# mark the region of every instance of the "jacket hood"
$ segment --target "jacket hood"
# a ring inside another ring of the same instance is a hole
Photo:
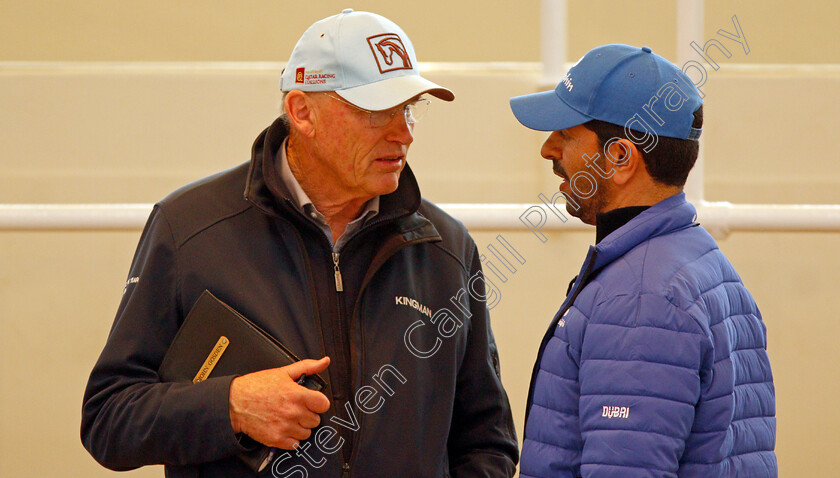
[[[280,147],[289,134],[290,128],[286,116],[280,116],[256,138],[252,148],[252,155],[244,194],[247,199],[264,210],[275,213],[288,207],[290,196],[282,182],[275,166]],[[385,217],[400,217],[414,213],[419,209],[421,202],[421,194],[415,177],[407,163],[400,175],[397,189],[392,193],[380,196],[380,213]]]

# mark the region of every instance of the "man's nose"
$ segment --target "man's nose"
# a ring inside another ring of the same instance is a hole
[[[544,159],[553,161],[561,159],[558,152],[560,149],[562,140],[557,132],[552,132],[544,142],[541,148],[540,153]]]
[[[550,143],[552,138],[548,138],[543,144],[541,148],[540,153],[543,158],[547,160],[551,160],[560,159],[556,157],[554,153],[554,149]]]
[[[414,124],[408,122],[405,114],[396,114],[390,123],[386,127],[388,130],[387,139],[398,142],[402,144],[408,145],[413,142],[413,130]]]

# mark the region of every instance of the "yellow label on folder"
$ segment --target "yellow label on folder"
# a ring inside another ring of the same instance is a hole
[[[203,364],[199,371],[193,380],[193,383],[197,383],[206,379],[215,367],[223,353],[224,353],[230,342],[225,336],[221,336]]]

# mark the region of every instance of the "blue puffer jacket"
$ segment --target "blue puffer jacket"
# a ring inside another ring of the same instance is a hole
[[[766,347],[766,331],[756,304],[735,271],[708,233],[693,221],[697,212],[681,193],[654,205],[592,247],[575,283],[542,342],[529,392],[524,442],[521,459],[521,477],[774,477],[778,475],[775,453],[775,392]]]

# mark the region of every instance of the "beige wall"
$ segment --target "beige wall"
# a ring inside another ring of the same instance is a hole
[[[252,138],[277,114],[279,68],[303,27],[347,5],[386,13],[407,29],[425,61],[534,61],[538,59],[537,2],[312,2],[303,13],[296,2],[216,2],[0,1],[0,60],[29,61],[226,61],[259,60],[273,64],[199,65],[0,64],[0,203],[65,202],[152,202],[184,183],[247,160]],[[104,232],[0,231],[0,373],[0,476],[117,476],[99,467],[82,448],[78,438],[81,398],[86,379],[108,333],[140,230]],[[840,68],[738,67],[745,63],[839,63],[835,2],[740,2],[706,1],[706,41],[736,13],[752,48],[749,56],[733,48],[733,56],[708,77],[704,143],[707,199],[757,203],[840,203],[840,166],[833,144],[840,105]],[[832,454],[840,445],[840,414],[834,406],[840,391],[837,309],[838,234],[735,233],[720,243],[760,305],[767,325],[778,400],[778,453],[783,476],[830,476]],[[452,87],[459,98],[452,104],[435,103],[428,119],[419,125],[410,158],[426,196],[438,202],[535,202],[538,192],[553,194],[558,184],[537,152],[544,135],[520,128],[507,109],[507,97],[534,91],[540,75],[536,65],[446,65],[427,71],[428,77]],[[509,393],[520,437],[529,376],[538,343],[593,237],[588,233],[552,233],[546,245],[523,231],[483,231],[473,234],[482,250],[501,232],[528,261],[502,287],[502,301],[491,313],[502,356],[503,379]],[[673,58],[674,7],[671,1],[652,1],[631,9],[630,2],[570,1],[570,59],[597,44],[613,41],[648,44]],[[163,476],[160,467],[130,472],[125,476]]]
[[[540,1],[477,0],[397,2],[389,0],[319,0],[310,2],[270,0],[239,0],[235,2],[215,0],[75,0],[0,0],[0,61],[284,61],[302,31],[314,21],[349,7],[380,13],[396,20],[411,37],[423,61],[539,61],[539,23]],[[836,32],[840,3],[830,0],[787,1],[783,0],[747,1],[705,0],[705,39],[711,38],[719,28],[732,32],[731,16],[737,14],[751,48],[747,63],[840,63],[840,46]],[[569,59],[576,59],[598,44],[616,42],[648,45],[668,58],[675,59],[675,0],[569,0]]]

